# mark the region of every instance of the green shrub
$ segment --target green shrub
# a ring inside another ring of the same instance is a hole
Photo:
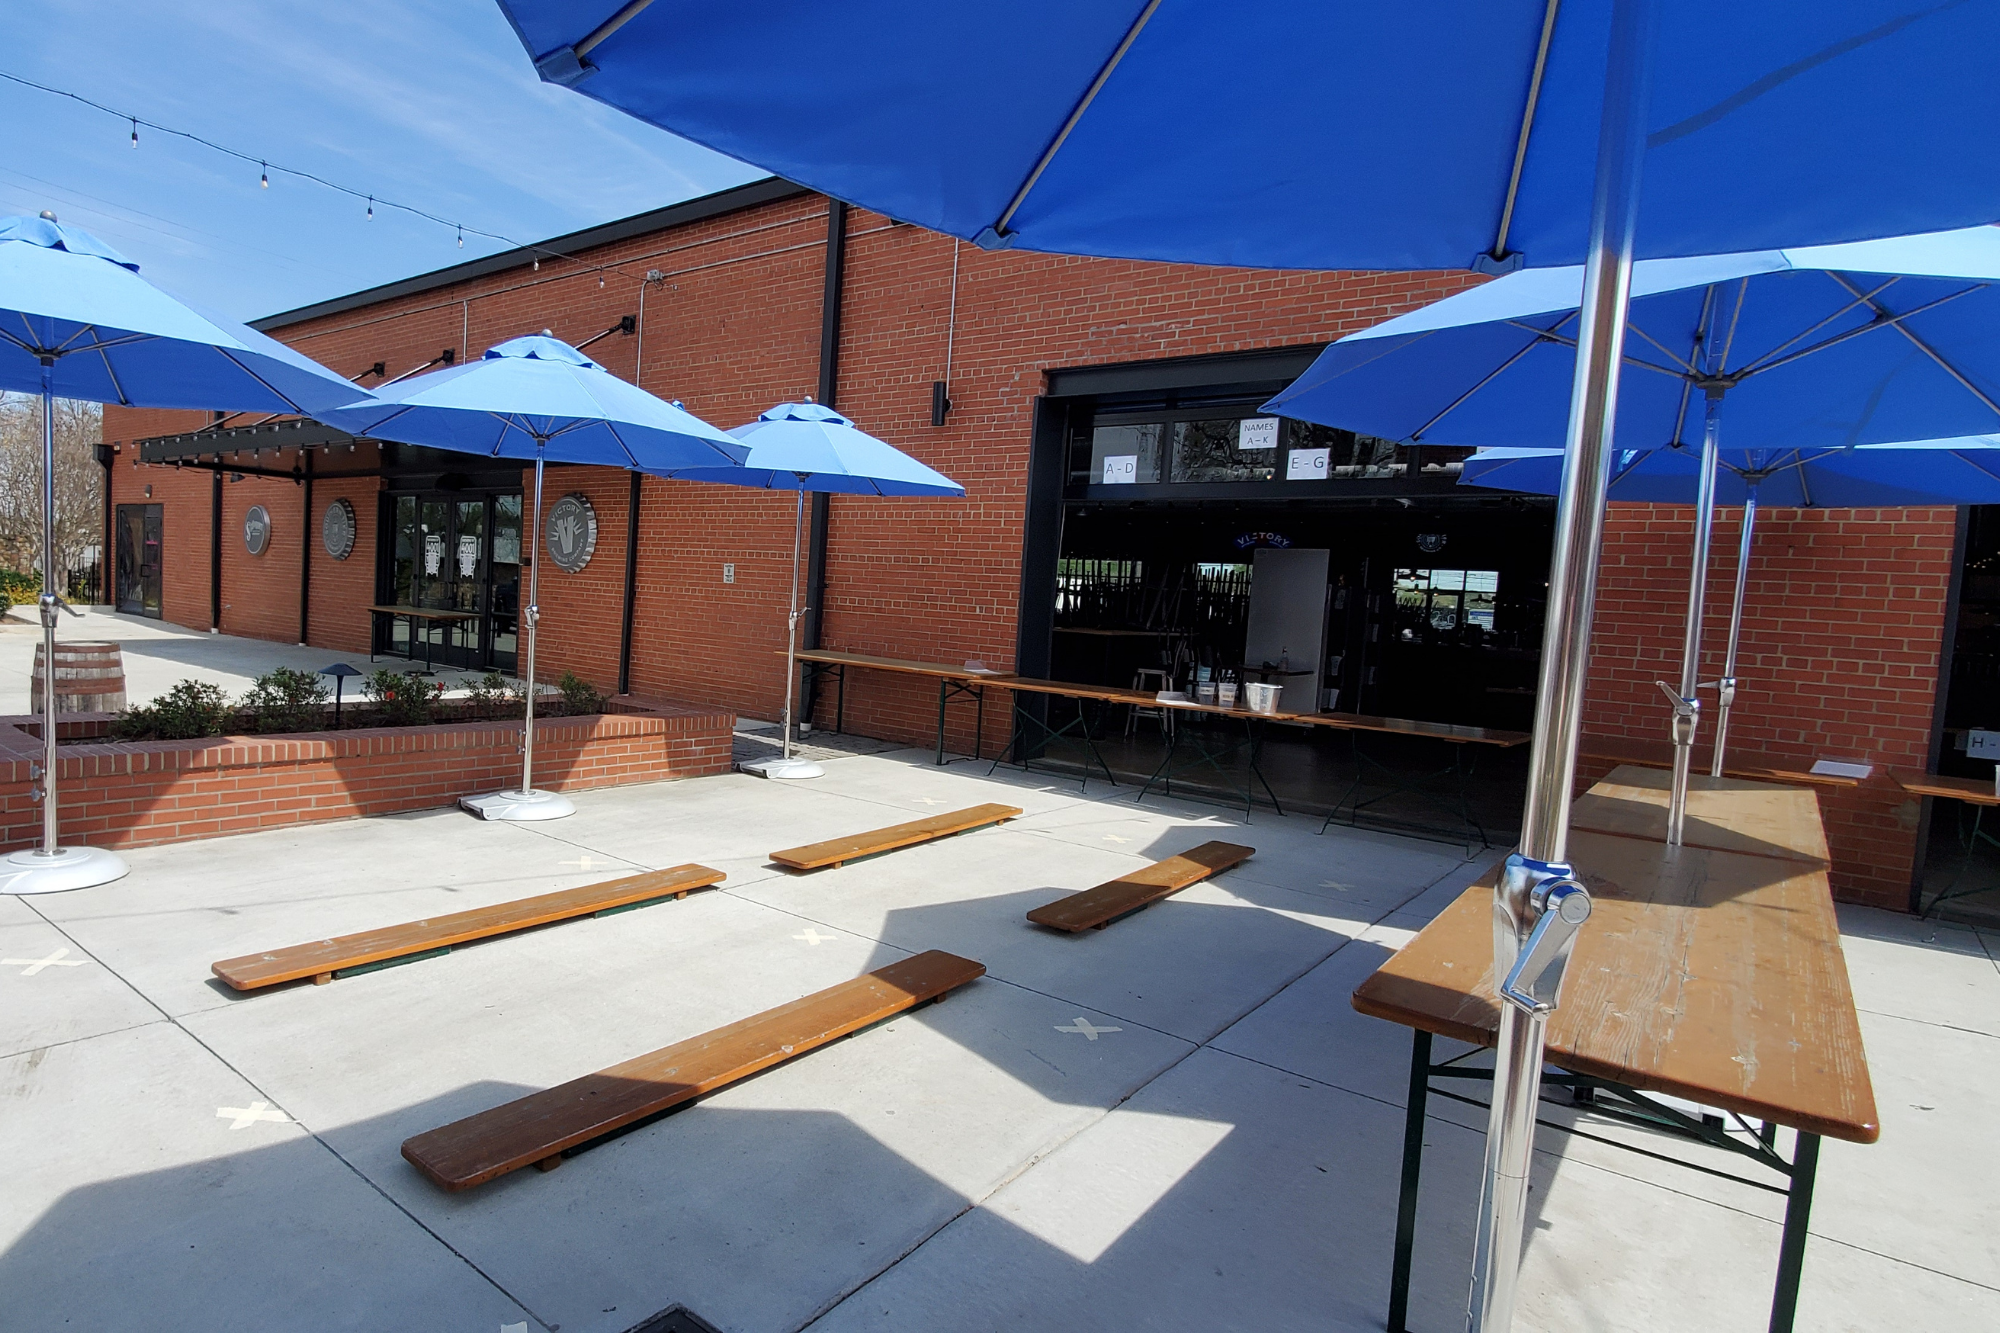
[[[564,711],[570,715],[586,715],[604,712],[606,696],[592,684],[582,679],[570,671],[565,671],[558,682],[558,687],[563,699]]]
[[[331,695],[328,687],[318,675],[285,667],[281,667],[256,679],[242,704],[251,714],[252,725],[260,734],[322,731],[328,725],[324,705]]]
[[[496,671],[490,671],[470,688],[467,701],[473,713],[480,718],[491,719],[518,716],[522,713],[524,696],[508,679]]]
[[[180,740],[222,735],[232,712],[220,686],[192,680],[184,680],[150,704],[131,707],[114,721],[112,733],[117,740]]]
[[[436,702],[445,690],[443,685],[415,672],[404,673],[381,667],[364,678],[364,687],[368,697],[378,705],[382,724],[388,726],[426,725],[432,721]]]
[[[14,605],[31,605],[36,603],[41,593],[41,582],[39,576],[10,570],[0,570],[0,613]]]

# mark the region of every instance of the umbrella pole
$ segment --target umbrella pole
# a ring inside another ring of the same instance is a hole
[[[43,633],[43,692],[42,725],[44,752],[41,792],[43,833],[41,855],[53,858],[58,852],[58,793],[56,655],[56,631],[59,609],[55,570],[55,526],[52,358],[42,359],[43,472],[43,533],[42,550],[43,590],[38,604]]]
[[[1650,0],[1619,0],[1612,21],[1574,379],[1558,510],[1521,847],[1508,858],[1494,888],[1494,975],[1501,999],[1467,1326],[1470,1333],[1506,1333],[1512,1326],[1526,1219],[1528,1181],[1547,1023],[1576,931],[1590,913],[1590,898],[1564,861],[1625,330],[1643,150],[1653,12]]]
[[[1718,684],[1718,715],[1711,769],[1711,776],[1723,776],[1729,719],[1738,684],[1737,673],[1739,643],[1746,597],[1747,572],[1751,555],[1757,508],[1756,488],[1753,484],[1747,495],[1743,514],[1730,624],[1723,672]]]
[[[535,731],[535,689],[536,637],[538,618],[538,579],[541,554],[540,526],[543,494],[544,466],[542,443],[539,439],[535,463],[529,571],[530,576],[529,597],[523,618],[526,632],[524,747],[521,792],[525,795],[534,790],[532,778]]]
[[[1666,839],[1668,847],[1681,846],[1693,753],[1701,704],[1698,695],[1700,655],[1718,464],[1721,394],[1712,390],[1706,399],[1705,424],[1695,518],[1695,532],[1684,633],[1680,685],[1677,693],[1664,682],[1657,682],[1672,702],[1673,714],[1670,727],[1674,750]]]
[[[782,723],[784,735],[783,759],[789,761],[792,756],[793,712],[794,689],[796,678],[796,630],[799,617],[798,601],[799,561],[805,489],[802,476],[795,513],[794,546],[791,565],[791,590],[788,619],[788,630],[786,692]]]

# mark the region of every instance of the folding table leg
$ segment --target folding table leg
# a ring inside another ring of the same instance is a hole
[[[1800,1131],[1794,1153],[1775,1292],[1769,1327],[1771,1333],[1793,1333],[1821,1137]]]
[[[946,678],[939,676],[935,766],[943,766],[945,762],[945,737],[947,690],[948,682]]]
[[[1407,1333],[1406,1326],[1427,1100],[1432,1034],[1419,1028],[1414,1031],[1413,1050],[1407,1104],[1401,1178],[1387,1327],[1389,1333]]]

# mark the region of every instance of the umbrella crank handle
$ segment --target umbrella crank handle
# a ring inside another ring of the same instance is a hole
[[[1655,682],[1671,703],[1674,715],[1670,725],[1673,742],[1678,746],[1692,745],[1701,706],[1699,698],[1681,696],[1674,688],[1664,681]]]
[[[1513,965],[1498,991],[1502,998],[1528,1014],[1545,1014],[1556,1009],[1569,955],[1579,929],[1592,913],[1592,898],[1582,884],[1573,878],[1559,876],[1542,881],[1533,891],[1531,902],[1539,914]]]
[[[82,614],[58,594],[44,593],[37,599],[41,626],[46,629],[54,629],[59,622],[58,609],[66,611],[73,617],[81,618]]]

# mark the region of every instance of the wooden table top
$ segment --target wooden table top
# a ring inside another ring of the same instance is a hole
[[[855,666],[902,673],[971,681],[996,679],[1008,673],[972,670],[965,667],[833,650],[800,650],[795,654],[798,660],[845,666]],[[778,650],[778,655],[783,656],[783,650]]]
[[[1991,806],[2000,805],[2000,796],[1993,781],[1892,770],[1891,777],[1907,791],[1918,795],[1950,798],[1974,804]]]
[[[1533,739],[1530,733],[1498,729],[1347,713],[1303,713],[1282,715],[1289,720],[1341,729],[1360,730],[1416,736],[1458,743],[1482,744],[1505,748],[1522,745]]]
[[[368,608],[373,612],[427,619],[446,620],[478,619],[479,613],[462,611],[446,608],[430,608],[402,605],[372,605]]]
[[[1578,830],[1571,836],[1570,855],[1594,895],[1594,914],[1578,936],[1561,1000],[1548,1028],[1547,1059],[1563,1068],[1853,1142],[1875,1142],[1879,1121],[1825,871],[1796,861],[1684,847],[1671,857],[1663,843]],[[1499,1021],[1492,976],[1492,885],[1495,872],[1479,880],[1353,993],[1358,1011],[1467,1042],[1492,1046]]]
[[[1858,778],[1812,773],[1809,765],[1802,767],[1795,761],[1774,759],[1732,749],[1724,770],[1727,777],[1809,786],[1853,788],[1859,785]],[[1669,740],[1585,732],[1578,751],[1585,757],[1656,768],[1671,768],[1673,747]]]
[[[1745,854],[1785,857],[1825,866],[1831,859],[1814,789],[1698,775],[1691,779],[1683,837],[1684,845]],[[1671,782],[1669,772],[1633,765],[1620,766],[1572,804],[1571,828],[1664,842]]]

